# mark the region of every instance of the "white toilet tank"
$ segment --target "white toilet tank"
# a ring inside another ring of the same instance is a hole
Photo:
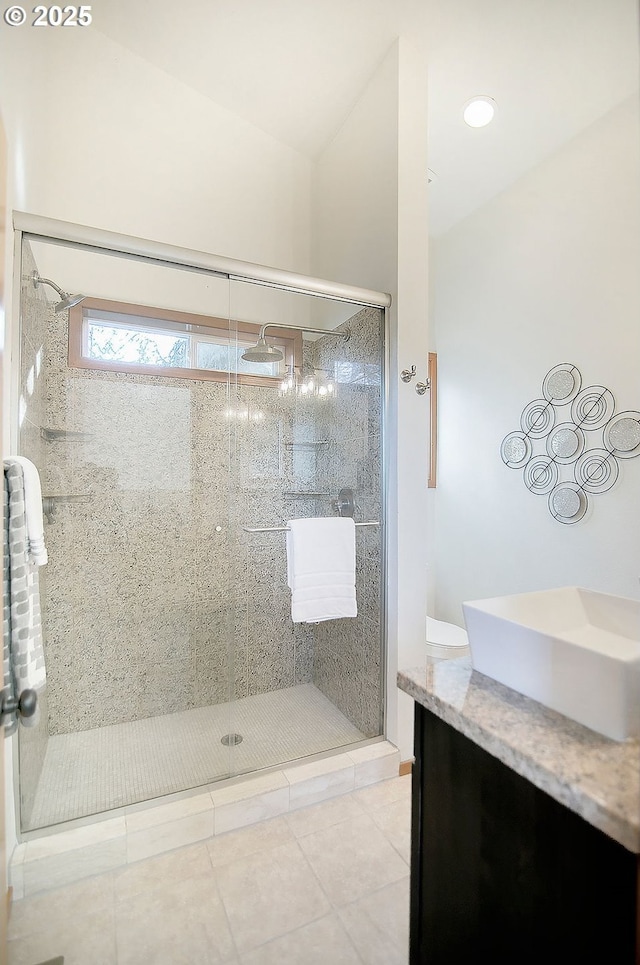
[[[428,616],[426,616],[426,642],[428,653],[434,656],[445,657],[454,657],[461,656],[469,652],[468,636],[465,629],[454,624],[438,620]]]

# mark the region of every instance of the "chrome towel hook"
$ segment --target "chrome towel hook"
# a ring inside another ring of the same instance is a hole
[[[416,375],[416,365],[412,365],[411,369],[405,369],[402,371],[400,376],[403,382],[407,383],[411,381]]]

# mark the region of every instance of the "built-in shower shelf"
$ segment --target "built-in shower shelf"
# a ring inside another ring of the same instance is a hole
[[[54,495],[46,495],[42,497],[42,502],[43,512],[50,524],[54,521],[56,509],[63,503],[84,503],[89,502],[91,498],[91,494],[56,494]]]
[[[65,440],[74,441],[84,441],[93,438],[93,434],[79,431],[41,427],[40,431],[41,437],[47,441],[61,441]]]
[[[333,497],[333,493],[327,492],[299,491],[287,491],[283,492],[283,497]]]
[[[290,448],[312,447],[325,446],[330,444],[328,440],[323,440],[315,441],[309,440],[311,441],[291,441],[285,442],[285,447]]]

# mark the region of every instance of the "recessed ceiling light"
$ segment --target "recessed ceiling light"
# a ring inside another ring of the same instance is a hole
[[[490,123],[494,116],[496,106],[496,102],[490,97],[482,95],[471,98],[465,105],[463,115],[465,122],[472,127],[482,127]]]

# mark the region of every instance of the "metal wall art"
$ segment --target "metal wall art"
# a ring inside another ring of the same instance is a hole
[[[542,398],[533,400],[523,409],[520,419],[520,429],[509,433],[501,442],[501,456],[507,467],[522,470],[525,484],[532,493],[547,496],[550,514],[559,522],[570,524],[581,520],[588,509],[588,496],[606,492],[615,484],[619,473],[619,460],[640,456],[640,412],[631,410],[615,413],[615,401],[610,389],[600,385],[591,385],[582,389],[582,375],[572,363],[559,363],[548,372],[542,383]]]

